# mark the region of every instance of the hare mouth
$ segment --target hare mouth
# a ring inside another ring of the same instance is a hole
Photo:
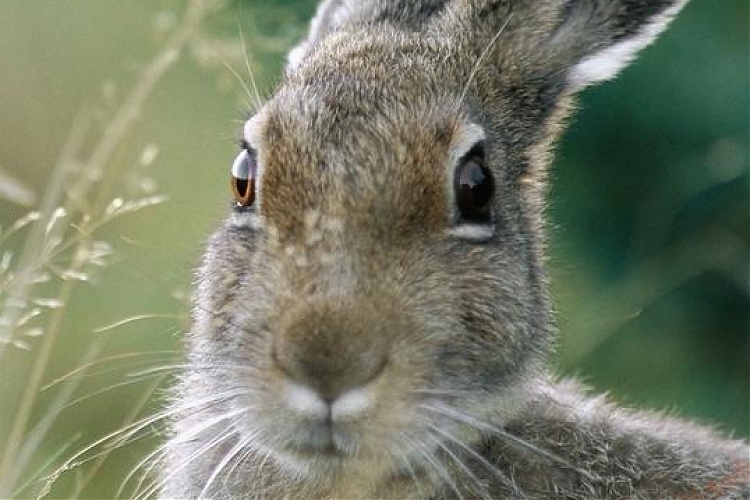
[[[300,459],[313,460],[325,460],[353,458],[357,453],[358,448],[356,440],[350,433],[328,420],[307,422],[291,432],[282,451],[296,456]]]
[[[327,440],[323,439],[309,440],[290,437],[291,441],[270,451],[269,456],[273,457],[274,461],[284,469],[303,476],[316,477],[322,474],[333,474],[347,467],[357,463],[357,458],[345,448],[338,445],[334,439]]]

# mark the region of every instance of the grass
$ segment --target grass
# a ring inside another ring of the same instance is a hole
[[[30,339],[39,338],[33,349],[32,367],[2,451],[0,462],[0,497],[45,496],[57,475],[78,466],[75,460],[67,459],[60,466],[58,462],[74,442],[67,443],[37,471],[29,471],[30,464],[55,421],[68,404],[92,362],[102,350],[104,338],[96,339],[86,351],[77,370],[62,383],[56,397],[45,409],[41,418],[34,420],[32,414],[59,337],[67,305],[80,283],[90,281],[107,266],[114,249],[112,243],[97,238],[102,228],[121,217],[137,213],[166,201],[166,196],[151,193],[153,188],[146,178],[138,179],[138,187],[125,198],[117,194],[116,186],[131,173],[122,168],[123,163],[113,161],[116,152],[125,145],[128,135],[139,120],[154,90],[178,61],[188,45],[195,40],[205,19],[217,8],[216,3],[209,0],[191,0],[187,5],[181,21],[150,62],[144,67],[132,88],[101,132],[92,132],[95,113],[88,109],[83,110],[72,126],[69,136],[55,165],[40,208],[17,220],[3,235],[3,243],[10,238],[25,238],[20,254],[16,258],[9,250],[4,253],[0,289],[3,307],[0,311],[0,360],[8,349],[30,349]],[[93,463],[76,484],[71,497],[78,497],[107,457],[116,441],[106,439],[97,448]],[[126,417],[125,426],[133,422],[158,383],[158,378]],[[18,186],[6,180],[3,185],[14,199],[26,199]],[[155,149],[144,150],[138,169],[154,162]],[[53,292],[51,296],[39,296],[37,290],[42,283]],[[85,142],[93,133],[99,137],[88,152],[85,148]]]

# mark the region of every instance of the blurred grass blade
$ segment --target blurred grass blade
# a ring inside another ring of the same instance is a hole
[[[0,200],[6,200],[19,205],[27,207],[33,206],[36,202],[37,198],[34,192],[20,181],[11,176],[0,167]]]

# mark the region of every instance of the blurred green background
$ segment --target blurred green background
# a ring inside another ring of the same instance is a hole
[[[661,39],[615,81],[586,91],[551,171],[550,266],[561,333],[557,366],[561,374],[578,376],[597,390],[608,391],[623,404],[664,410],[749,436],[750,396],[748,147],[750,103],[747,0],[693,0]],[[34,496],[41,483],[32,480],[53,470],[50,458],[62,459],[135,418],[160,408],[160,389],[145,398],[161,379],[133,374],[179,359],[181,333],[187,326],[191,276],[205,239],[228,210],[227,170],[236,150],[235,139],[251,100],[241,81],[251,88],[245,53],[262,96],[270,94],[282,68],[285,51],[303,36],[315,6],[312,0],[267,1],[231,1],[203,22],[175,63],[150,92],[141,113],[107,160],[108,181],[93,179],[91,194],[100,204],[72,203],[68,223],[77,224],[73,209],[100,211],[114,196],[129,199],[165,193],[168,202],[119,217],[96,234],[115,248],[106,266],[93,274],[89,283],[74,284],[62,309],[45,309],[28,324],[38,324],[44,333],[24,339],[29,350],[7,345],[0,353],[0,452],[4,454],[53,313],[61,320],[40,380],[42,386],[80,367],[85,351],[95,345],[99,361],[84,374],[70,400],[90,396],[59,412],[12,490],[15,495]],[[179,27],[186,2],[162,0],[115,1],[87,0],[45,2],[0,2],[0,185],[18,181],[10,196],[0,191],[0,226],[6,229],[42,202],[61,150],[82,110],[91,125],[80,146],[81,160],[95,148],[148,64]],[[112,498],[127,472],[160,441],[154,433],[62,475],[50,493],[54,497]],[[59,384],[37,394],[25,430],[44,420],[65,384]],[[16,267],[27,229],[1,241],[0,254],[10,251],[6,274]],[[60,279],[34,288],[31,296],[48,299],[60,293]],[[133,320],[105,330],[101,328],[129,318]],[[143,429],[158,434],[159,424]]]

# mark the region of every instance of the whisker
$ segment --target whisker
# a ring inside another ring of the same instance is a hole
[[[421,482],[411,462],[407,453],[397,448],[390,450],[390,451],[395,454],[398,460],[406,470],[410,478],[416,487],[418,492],[419,498],[426,498],[422,489]],[[400,433],[401,440],[410,443],[411,441],[405,433]]]
[[[462,104],[465,99],[470,86],[474,79],[483,61],[487,55],[507,26],[514,14],[511,12],[504,23],[487,45],[472,69],[462,91],[458,102]]]
[[[245,63],[251,83],[255,93],[255,104],[256,108],[255,111],[259,110],[262,106],[262,100],[258,88],[257,84],[249,59],[245,37],[238,20],[238,32],[242,46],[243,50],[243,55]]]
[[[421,389],[413,389],[411,392],[415,394],[436,395],[454,396],[471,395],[475,395],[477,391],[476,390],[460,389],[434,389],[425,388]]]
[[[201,364],[189,363],[176,363],[168,365],[163,365],[134,372],[128,375],[138,377],[167,371],[183,369],[192,371],[203,370],[209,370],[226,371],[256,374],[261,372],[257,367],[253,366],[237,364],[219,364],[211,363]]]
[[[143,436],[130,441],[138,432],[154,423],[177,414],[229,399],[245,393],[247,391],[232,391],[215,395],[165,410],[131,423],[115,431],[109,433],[86,446],[71,456],[59,467],[45,478],[47,485],[51,485],[60,475],[67,471],[90,461],[98,456],[97,454],[85,459],[80,458],[100,446],[111,441],[116,442],[112,449],[118,448],[129,442],[143,438]]]
[[[459,500],[464,500],[462,493],[453,480],[444,465],[439,462],[432,451],[428,449],[423,445],[415,449],[425,460],[430,466],[435,474],[439,476],[445,484],[449,486],[456,494]]]
[[[228,428],[222,431],[197,450],[192,453],[175,468],[170,469],[169,474],[173,475],[183,470],[189,465],[209,450],[221,444],[233,436],[237,434],[237,430],[231,425]],[[223,414],[203,424],[202,429],[192,434],[196,435],[216,425],[233,418],[246,412],[246,408],[241,408],[225,414]],[[149,497],[166,484],[168,477],[152,481],[148,488],[141,493],[134,496],[134,500]]]
[[[451,459],[478,488],[478,492],[484,500],[493,500],[487,496],[486,487],[460,458],[440,439],[438,439],[433,433],[431,441],[438,447],[443,450],[446,455]],[[434,431],[434,426],[429,427]]]
[[[491,424],[461,413],[450,408],[444,407],[439,408],[427,405],[420,405],[425,409],[463,423],[475,428],[495,435],[522,447],[538,455],[558,464],[583,476],[592,481],[599,481],[597,476],[577,466],[557,455],[547,450],[545,450],[525,440]]]
[[[255,468],[259,476],[262,478],[263,470],[270,457],[270,453],[263,451],[260,449],[256,449],[246,446],[245,452],[241,456],[230,468],[227,472],[227,474],[224,479],[224,485],[226,486],[228,480],[232,477],[239,466],[247,460],[254,458],[258,455],[260,455],[260,460]],[[252,433],[253,437],[260,435],[260,431],[263,427],[262,424],[257,427],[257,431]],[[262,494],[257,497],[260,498],[266,498],[267,495]]]
[[[215,467],[198,496],[198,498],[203,498],[206,493],[210,490],[210,488],[218,476],[232,460],[236,458],[239,453],[247,448],[251,441],[255,438],[255,433],[244,439],[240,439]]]
[[[222,422],[227,418],[226,415],[221,415],[210,420],[202,422],[200,425],[193,426],[187,431],[179,433],[179,441],[186,441],[193,438],[217,424]],[[141,490],[146,479],[150,475],[152,470],[158,465],[158,462],[152,462],[150,466],[145,470],[140,479],[135,490],[137,492]],[[162,454],[162,458],[165,457],[175,440],[164,443],[158,447],[156,451],[151,453],[150,455]],[[145,460],[140,461],[144,462]]]
[[[74,369],[61,376],[59,376],[40,388],[40,391],[45,391],[69,379],[74,376],[79,372],[88,370],[92,367],[102,364],[125,359],[140,357],[153,357],[162,356],[166,354],[177,354],[177,351],[157,351],[153,352],[126,353],[110,356],[100,359],[79,365]],[[110,368],[106,370],[95,372],[89,371],[88,377],[110,373],[116,371],[116,368]],[[146,360],[141,363],[146,363]]]
[[[180,320],[182,319],[180,315],[170,314],[157,314],[154,313],[150,314],[143,314],[129,317],[94,329],[93,333],[103,333],[135,322],[153,319],[165,319]]]
[[[145,469],[136,485],[134,492],[140,491],[142,484],[145,479],[158,464],[161,459],[167,454],[167,446],[163,445],[156,448],[155,450],[148,454],[134,466],[121,482],[115,495],[116,498],[120,498],[128,484],[134,477],[146,464],[150,464],[148,468]]]
[[[76,461],[67,466],[65,464],[57,469],[51,474],[45,478],[45,490],[63,473],[90,463],[107,456],[110,453],[128,444],[131,444],[143,439],[156,436],[160,434],[156,428],[142,433],[136,437],[131,438],[127,441],[118,442],[110,447],[97,452],[85,458]],[[40,495],[40,497],[47,496],[45,495]]]
[[[223,60],[221,60],[223,65],[235,78],[240,84],[244,90],[248,98],[252,101],[254,97],[250,89],[247,84],[244,80],[230,64]],[[254,105],[258,105],[255,102]],[[243,49],[244,52],[244,46]]]
[[[427,423],[428,427],[434,432],[439,434],[452,443],[460,447],[467,452],[481,464],[501,482],[504,486],[508,486],[514,490],[514,493],[519,493],[518,489],[513,483],[509,477],[504,474],[493,464],[475,450],[448,432],[441,429],[436,426]]]
[[[113,384],[86,394],[75,399],[69,402],[62,407],[62,409],[67,409],[83,402],[91,398],[114,390],[123,387],[140,383],[153,378],[161,377],[162,375],[158,373],[148,375],[139,377],[126,381]]]
[[[127,374],[125,375],[131,379],[129,380],[110,385],[86,394],[70,401],[61,408],[66,409],[74,406],[94,397],[114,390],[123,387],[140,383],[155,377],[163,376],[162,372],[180,369],[185,369],[196,370],[203,369],[237,371],[256,373],[258,371],[252,371],[252,367],[237,365],[193,365],[187,364],[181,364],[165,365]],[[118,367],[95,373],[95,376],[118,371]],[[54,383],[58,383],[59,380]]]

